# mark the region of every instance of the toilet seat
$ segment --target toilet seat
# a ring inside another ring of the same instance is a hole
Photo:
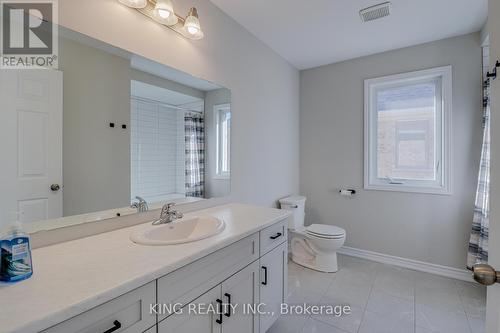
[[[320,224],[313,224],[305,228],[305,233],[313,237],[316,237],[324,239],[337,239],[345,237],[346,231],[339,227],[330,225]]]

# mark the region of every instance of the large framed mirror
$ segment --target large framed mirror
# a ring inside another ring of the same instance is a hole
[[[59,69],[15,69],[1,70],[0,96],[3,119],[0,123],[0,135],[5,148],[0,157],[0,182],[2,186],[0,205],[1,221],[6,221],[15,211],[28,230],[37,231],[130,214],[161,207],[166,202],[186,203],[226,196],[230,194],[231,91],[226,88],[190,75],[59,26]]]

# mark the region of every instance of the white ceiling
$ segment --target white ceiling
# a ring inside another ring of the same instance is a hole
[[[387,0],[260,0],[210,0],[216,5],[300,70],[395,49],[473,32],[479,31],[486,22],[487,14],[488,0],[392,0],[392,15],[373,22],[362,23],[358,13],[360,9],[380,3]]]

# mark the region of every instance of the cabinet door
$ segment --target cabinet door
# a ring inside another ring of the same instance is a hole
[[[286,301],[287,289],[287,243],[285,242],[270,252],[263,256],[260,260],[261,279],[260,282],[260,302],[265,305],[263,310],[265,313],[260,314],[260,332],[263,333],[269,329],[279,316],[281,304]]]
[[[223,333],[259,333],[259,327],[258,314],[247,310],[249,305],[253,308],[259,303],[259,269],[258,260],[251,264],[222,283],[222,296],[224,303],[225,315],[224,313],[222,328]]]
[[[213,309],[220,310],[221,306],[217,304],[217,300],[221,301],[221,285],[218,285],[182,308],[182,313],[174,314],[161,321],[158,325],[158,333],[221,333],[221,325],[215,321],[219,319],[219,315],[207,310],[209,306]],[[192,311],[193,307],[196,311]],[[200,310],[204,312],[197,311]]]

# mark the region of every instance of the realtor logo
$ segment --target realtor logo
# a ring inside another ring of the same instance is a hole
[[[57,29],[57,10],[55,1],[36,1],[38,0],[24,1],[0,0],[1,10],[1,21],[2,30],[1,37],[1,68],[27,68],[31,67],[38,68],[42,67],[57,68],[57,52],[58,48]]]

